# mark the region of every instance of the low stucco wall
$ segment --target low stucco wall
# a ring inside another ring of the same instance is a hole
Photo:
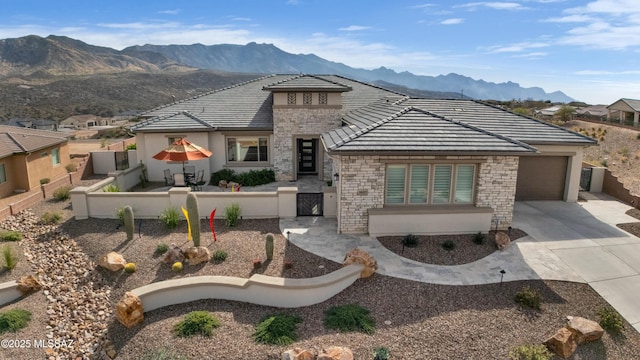
[[[18,285],[17,281],[9,281],[11,282],[0,283],[0,306],[11,302],[23,296],[23,295],[18,289]]]
[[[243,278],[220,276],[199,276],[156,282],[130,291],[141,300],[145,312],[171,305],[185,303],[205,299],[217,299],[239,301],[261,305],[288,308],[307,306],[323,302],[339,293],[359,279],[364,266],[359,264],[352,264],[331,273],[319,277],[302,279],[292,279],[266,276],[257,274],[248,279]]]
[[[369,209],[369,236],[379,236],[405,234],[428,235],[453,234],[459,234],[483,232],[488,232],[491,228],[493,209],[489,207],[463,207],[448,206],[437,208],[426,208],[408,209],[404,208],[394,209],[385,208],[379,209]]]

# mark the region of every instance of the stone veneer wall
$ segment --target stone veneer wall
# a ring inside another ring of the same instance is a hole
[[[313,108],[298,106],[294,107],[273,108],[274,127],[273,162],[276,173],[276,179],[279,181],[286,181],[295,179],[293,160],[295,144],[293,140],[295,136],[308,136],[318,138],[320,134],[338,127],[341,125],[340,118],[342,114],[342,108],[335,107],[329,108]],[[331,162],[324,152],[321,142],[318,139],[318,151],[317,156],[321,156],[323,160],[323,175],[325,180],[331,179]]]
[[[341,156],[339,161],[340,167],[340,177],[338,193],[339,200],[338,209],[338,225],[340,233],[368,233],[368,208],[382,208],[384,204],[385,172],[385,160],[405,160],[409,163],[415,160],[434,160],[436,156]],[[476,184],[476,207],[490,207],[494,209],[494,219],[499,221],[500,228],[506,228],[511,225],[515,194],[518,162],[518,158],[510,156],[449,156],[443,159],[439,157],[438,160],[483,160],[480,164]]]

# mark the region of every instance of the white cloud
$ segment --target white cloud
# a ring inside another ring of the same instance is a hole
[[[351,25],[350,26],[341,28],[338,29],[341,31],[359,31],[371,29],[371,27],[367,26]]]
[[[497,10],[527,10],[531,8],[526,7],[519,3],[513,2],[474,2],[472,3],[468,3],[454,6],[454,8],[467,8],[471,10],[475,10],[481,7],[486,7]]]
[[[513,57],[518,58],[533,59],[537,59],[542,58],[547,56],[549,54],[546,52],[530,52],[530,53],[514,55]]]
[[[176,15],[180,13],[181,11],[181,9],[175,9],[171,10],[166,10],[158,11],[159,14]]]
[[[447,25],[451,25],[460,24],[464,22],[464,19],[462,18],[449,18],[451,19],[447,19],[440,22],[440,24]]]
[[[523,52],[532,49],[542,48],[550,46],[550,43],[540,42],[522,42],[513,44],[505,45],[498,45],[489,47],[484,49],[490,53],[508,53]]]
[[[571,23],[588,22],[593,20],[593,18],[589,16],[576,14],[577,15],[572,15],[561,17],[551,18],[543,20],[541,21],[545,22],[564,23]]]

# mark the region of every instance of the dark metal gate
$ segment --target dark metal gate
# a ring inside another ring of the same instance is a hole
[[[297,216],[323,216],[323,193],[297,193]]]
[[[115,151],[115,156],[116,170],[125,170],[129,168],[128,153],[127,151]]]
[[[583,191],[588,191],[590,190],[590,186],[592,174],[592,168],[582,168],[581,170],[580,183],[580,190]]]

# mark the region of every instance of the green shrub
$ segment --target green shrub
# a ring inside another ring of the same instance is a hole
[[[65,201],[69,199],[70,197],[71,186],[64,186],[55,190],[53,194],[54,199],[58,201]]]
[[[369,314],[369,310],[357,304],[350,304],[348,305],[332,307],[325,312],[324,326],[330,329],[335,329],[344,332],[360,331],[369,334],[373,334],[375,331],[375,321]]]
[[[259,343],[278,345],[289,345],[297,340],[296,330],[297,326],[302,320],[301,318],[284,314],[278,314],[263,318],[256,326],[253,336],[254,340]]]
[[[548,360],[552,359],[553,355],[547,348],[544,344],[535,345],[531,344],[527,344],[525,345],[521,345],[512,349],[509,353],[509,357],[513,360]]]
[[[48,178],[43,178],[39,180],[40,184],[43,185],[50,183],[50,179]]]
[[[615,335],[620,334],[624,331],[624,321],[622,317],[616,310],[611,307],[605,307],[598,312],[600,319],[599,323],[602,328],[608,332]]]
[[[374,360],[388,360],[390,356],[389,350],[385,347],[381,346],[374,349]]]
[[[533,289],[529,287],[524,287],[516,293],[514,297],[514,301],[518,304],[522,306],[528,307],[533,309],[540,310],[542,299],[541,295],[537,289]]]
[[[22,240],[22,236],[23,236],[21,232],[13,231],[5,231],[1,233],[0,234],[0,239],[4,241],[11,241],[13,242]]]
[[[165,225],[168,229],[172,229],[176,228],[180,220],[180,216],[177,208],[175,207],[169,207],[162,212],[159,217],[162,223],[166,224]]]
[[[169,250],[169,246],[167,244],[163,243],[156,245],[155,253],[159,255],[161,255],[165,253]]]
[[[235,227],[237,224],[238,220],[240,217],[241,211],[240,207],[238,203],[232,203],[232,204],[225,208],[225,217],[227,226],[231,227]]]
[[[441,243],[442,248],[447,251],[451,251],[455,249],[456,245],[454,241],[450,240],[446,240]]]
[[[485,238],[486,238],[485,235],[480,232],[479,232],[475,234],[473,241],[475,244],[480,245],[484,244]]]
[[[174,353],[167,347],[161,349],[157,349],[150,352],[145,352],[143,355],[142,360],[187,360],[187,358],[181,355],[178,355]]]
[[[403,246],[410,247],[416,247],[418,244],[418,238],[416,235],[412,234],[408,234],[403,237],[402,242]]]
[[[222,250],[216,250],[213,255],[212,258],[216,261],[220,262],[224,261],[228,257],[228,253],[226,251]]]
[[[0,334],[7,332],[16,332],[22,328],[26,327],[31,318],[31,314],[29,311],[21,309],[13,309],[0,313]]]
[[[255,186],[267,184],[275,182],[275,173],[273,169],[263,169],[259,170],[250,170],[250,171],[237,174],[235,180],[238,183],[243,186]]]
[[[194,311],[186,314],[183,320],[174,325],[174,335],[181,337],[187,337],[195,335],[211,336],[214,329],[220,326],[218,319],[206,311]]]
[[[231,169],[222,169],[222,170],[215,172],[211,174],[210,184],[215,186],[219,186],[218,185],[221,180],[224,180],[228,182],[233,181],[235,181],[235,172]]]
[[[119,185],[112,183],[102,188],[103,192],[120,192],[121,190],[119,186]]]
[[[71,173],[77,171],[77,164],[72,162],[66,165],[65,168],[68,173]]]
[[[41,219],[42,223],[47,224],[57,224],[62,218],[62,216],[60,212],[54,211],[52,212],[45,212],[41,217]]]
[[[131,144],[130,144],[126,146],[126,150],[136,150],[137,148],[137,144],[135,143]]]
[[[3,261],[4,259],[5,267],[10,270],[11,270],[15,268],[18,262],[18,258],[17,256],[13,251],[10,245],[6,244],[8,245],[3,246],[1,250]]]
[[[604,167],[608,167],[608,161],[607,159],[603,159],[600,161],[602,166]]]

